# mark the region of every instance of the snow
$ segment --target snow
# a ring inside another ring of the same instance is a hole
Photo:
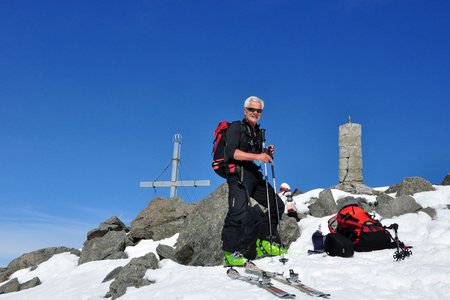
[[[400,262],[393,261],[393,249],[362,253],[356,252],[352,258],[331,257],[326,255],[307,255],[307,250],[312,248],[311,235],[320,225],[324,234],[328,233],[327,222],[329,217],[317,218],[309,216],[298,223],[302,234],[300,238],[291,245],[288,256],[289,260],[286,265],[282,265],[276,256],[255,261],[258,266],[269,270],[288,273],[290,268],[299,273],[300,279],[306,284],[331,294],[331,299],[429,299],[446,299],[450,292],[450,211],[447,207],[450,203],[450,186],[435,186],[437,191],[418,193],[413,196],[423,207],[434,207],[437,211],[435,219],[422,212],[382,220],[383,224],[399,223],[399,238],[408,245],[413,245],[413,255]],[[59,254],[40,264],[35,270],[25,269],[17,271],[10,278],[18,277],[19,282],[24,282],[38,276],[43,283],[35,288],[14,293],[0,295],[0,300],[32,299],[37,300],[59,299],[72,300],[85,300],[102,299],[109,289],[110,282],[102,283],[106,275],[118,266],[123,266],[133,258],[155,251],[158,244],[175,245],[178,236],[178,234],[162,241],[143,240],[136,246],[127,248],[128,259],[98,261],[77,265],[78,257],[68,253]],[[203,267],[183,266],[169,260],[162,260],[158,270],[147,270],[145,277],[157,283],[141,288],[128,288],[127,293],[118,299],[174,299],[199,300],[222,299],[277,299],[272,295],[259,288],[227,277],[225,267]],[[306,211],[309,197],[318,197],[321,188],[293,197],[299,210]],[[297,295],[297,299],[311,299],[313,298],[283,284],[274,282],[278,287]],[[350,194],[341,191],[333,190],[333,196],[337,200]],[[365,196],[369,201],[373,200],[373,196]]]

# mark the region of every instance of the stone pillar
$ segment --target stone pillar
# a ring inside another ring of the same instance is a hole
[[[362,164],[361,124],[352,123],[349,117],[349,122],[340,126],[339,129],[339,179],[340,183],[363,183]]]

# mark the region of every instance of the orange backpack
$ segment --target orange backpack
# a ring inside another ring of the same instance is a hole
[[[391,239],[391,235],[383,226],[380,222],[372,217],[360,206],[352,202],[351,204],[342,208],[336,215],[329,219],[328,226],[331,233],[337,232],[345,236],[351,240],[354,246],[355,251],[370,251],[390,248],[394,248],[395,246]]]

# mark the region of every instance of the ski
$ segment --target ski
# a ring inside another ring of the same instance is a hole
[[[330,297],[330,293],[325,293],[323,292],[308,286],[302,283],[298,278],[298,274],[291,269],[290,272],[289,277],[283,277],[283,273],[271,272],[263,270],[258,267],[252,262],[248,261],[244,265],[245,270],[253,274],[260,276],[263,274],[277,281],[291,286],[311,296],[326,298]]]
[[[259,287],[282,299],[292,299],[296,297],[296,294],[291,294],[285,291],[280,289],[275,286],[270,282],[271,278],[264,272],[261,273],[261,279],[258,277],[248,276],[244,276],[239,273],[236,269],[232,268],[227,270],[227,274],[230,278],[247,282],[251,284]]]

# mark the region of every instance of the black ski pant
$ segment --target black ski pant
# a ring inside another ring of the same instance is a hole
[[[228,176],[227,181],[229,189],[228,201],[229,209],[225,219],[222,234],[223,250],[231,252],[238,251],[245,255],[248,258],[253,259],[256,254],[256,247],[255,243],[257,238],[271,240],[270,232],[272,235],[272,241],[279,241],[278,231],[277,233],[278,218],[281,218],[284,211],[284,204],[280,197],[276,194],[272,186],[268,183],[269,194],[271,231],[269,225],[269,218],[268,211],[264,214],[258,206],[249,207],[249,197],[253,198],[261,205],[267,208],[267,197],[266,182],[260,172],[251,172],[242,167],[243,176],[233,175]]]

